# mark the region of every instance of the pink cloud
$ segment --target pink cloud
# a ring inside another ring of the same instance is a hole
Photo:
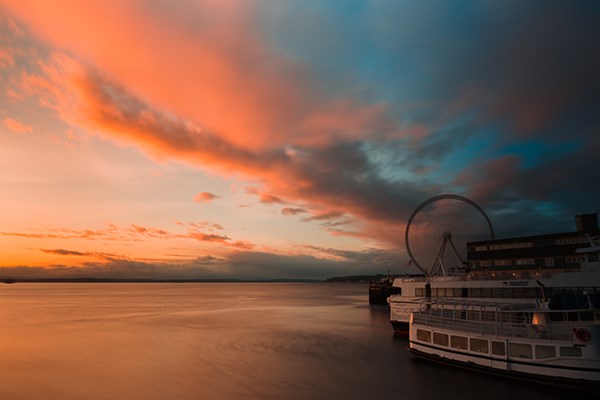
[[[36,36],[71,55],[77,62],[101,71],[117,86],[126,83],[133,97],[143,98],[155,106],[196,124],[203,131],[217,134],[221,140],[251,150],[277,148],[286,145],[322,144],[341,138],[354,139],[368,132],[384,136],[400,134],[398,128],[387,115],[387,105],[383,103],[372,105],[346,98],[330,99],[325,97],[318,82],[311,77],[309,70],[279,53],[260,36],[260,21],[254,17],[256,4],[245,1],[216,2],[209,0],[188,3],[181,7],[166,7],[158,4],[140,6],[135,3],[89,1],[73,4],[65,0],[46,5],[30,0],[6,3],[6,8],[27,25]],[[90,20],[112,21],[108,31],[98,24],[89,24]]]
[[[15,119],[11,118],[5,118],[3,121],[4,126],[11,131],[15,133],[27,133],[32,132],[33,129],[31,125],[23,123]]]
[[[58,49],[47,59],[38,63],[42,73],[23,74],[20,81],[22,93],[33,96],[43,105],[54,109],[64,120],[128,146],[134,144],[149,156],[160,161],[174,159],[224,174],[248,177],[262,186],[255,193],[263,204],[303,203],[309,209],[328,209],[335,206],[354,216],[383,219],[376,210],[387,209],[357,198],[368,191],[348,189],[357,183],[352,176],[338,176],[334,161],[328,158],[328,150],[345,163],[343,167],[357,168],[357,178],[368,165],[352,148],[334,148],[335,141],[355,140],[365,135],[383,139],[400,135],[420,137],[427,133],[421,126],[400,130],[389,116],[386,104],[367,104],[357,100],[325,98],[318,84],[305,69],[278,53],[262,40],[248,2],[198,2],[182,13],[170,8],[159,10],[152,6],[140,7],[132,3],[80,2],[37,6],[26,0],[10,3],[6,6],[40,38]],[[113,20],[110,31],[86,22],[93,19]],[[198,194],[195,201],[211,201],[207,195]],[[209,21],[204,24],[189,25],[190,20]]]
[[[200,192],[194,196],[194,201],[197,202],[210,202],[221,197],[208,192]]]

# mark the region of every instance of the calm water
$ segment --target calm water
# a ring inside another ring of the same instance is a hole
[[[0,285],[0,399],[366,399],[521,399],[562,399],[569,394],[454,369],[414,359],[406,350],[407,341],[393,338],[386,307],[369,307],[366,285],[338,284],[30,284]]]

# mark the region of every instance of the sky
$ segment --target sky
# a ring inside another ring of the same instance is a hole
[[[0,278],[231,279],[321,279],[333,276],[382,273],[410,273],[404,237],[407,221],[419,204],[436,195],[451,193],[471,199],[486,211],[499,238],[575,230],[574,215],[599,212],[600,146],[600,5],[593,1],[513,0],[499,1],[267,0],[0,1]]]

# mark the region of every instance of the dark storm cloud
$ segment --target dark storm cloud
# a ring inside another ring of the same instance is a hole
[[[449,159],[451,182],[446,191],[458,190],[479,202],[494,215],[509,235],[573,230],[573,214],[598,211],[600,192],[596,183],[600,178],[598,156],[600,149],[600,81],[597,77],[600,66],[600,6],[597,2],[577,1],[429,2],[424,1],[407,8],[402,2],[390,5],[394,10],[376,21],[381,24],[375,29],[384,47],[396,51],[387,68],[397,87],[398,107],[406,100],[422,99],[425,106],[409,110],[404,114],[431,127],[431,133],[404,163],[407,168],[434,166],[430,161]],[[465,154],[460,147],[491,132],[491,139],[475,153]],[[554,146],[556,151],[534,150]],[[460,157],[470,156],[474,161],[467,159],[461,164]]]
[[[358,142],[351,143],[346,142],[319,149],[305,150],[301,153],[301,157],[294,167],[294,174],[311,184],[301,187],[305,197],[326,200],[333,206],[370,219],[401,222],[408,216],[416,204],[429,195],[437,193],[437,188],[431,186],[425,181],[418,183],[400,180],[394,181],[381,177],[379,166],[369,160],[369,156],[362,143]]]

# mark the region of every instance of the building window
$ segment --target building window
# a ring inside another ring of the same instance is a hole
[[[514,249],[525,248],[529,248],[533,247],[533,243],[531,242],[518,242],[516,243],[510,243],[498,244],[490,246],[491,251],[492,250],[499,250]]]
[[[582,256],[571,256],[565,258],[566,263],[580,263],[584,261],[584,257]]]
[[[577,237],[575,238],[569,238],[557,239],[555,242],[556,245],[560,245],[575,244],[587,243],[587,242],[586,238],[582,237]]]
[[[555,265],[555,261],[554,258],[545,258],[544,263],[545,266],[553,266]]]
[[[535,260],[533,259],[517,259],[516,261],[516,265],[535,265]]]

